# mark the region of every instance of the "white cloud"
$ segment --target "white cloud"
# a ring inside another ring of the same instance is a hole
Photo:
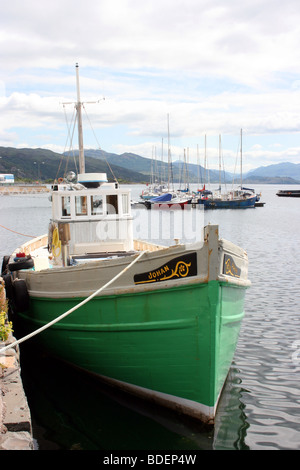
[[[65,127],[61,102],[75,100],[75,61],[80,63],[82,100],[92,101],[106,97],[105,101],[87,107],[95,130],[100,133],[100,140],[105,150],[133,151],[149,156],[167,132],[166,115],[170,115],[171,142],[178,154],[186,147],[196,148],[206,134],[212,139],[220,134],[232,137],[225,140],[228,154],[234,156],[240,127],[252,138],[249,152],[253,165],[289,158],[299,161],[297,141],[300,127],[300,77],[299,43],[300,31],[300,8],[298,0],[246,0],[242,2],[235,0],[163,0],[144,3],[137,0],[85,0],[54,0],[50,3],[45,0],[13,0],[2,6],[0,21],[0,145],[18,146],[22,142],[28,145],[63,149]],[[217,146],[212,143],[213,153],[217,152]]]
[[[149,2],[145,5],[136,0],[88,0],[84,2],[65,0],[55,0],[51,2],[27,0],[26,4],[20,0],[14,0],[3,7],[1,16],[2,30],[0,40],[6,47],[2,48],[0,57],[9,63],[11,67],[34,66],[49,64],[60,66],[66,63],[69,57],[82,58],[86,65],[103,65],[110,67],[152,67],[176,70],[182,68],[196,71],[201,74],[214,72],[221,76],[234,76],[247,82],[258,81],[257,73],[268,74],[279,69],[283,62],[295,63],[295,49],[289,49],[294,43],[298,30],[299,8],[295,1],[289,0],[283,4],[273,0],[253,1],[247,0],[241,3],[233,0],[227,2],[198,0],[165,0],[158,2]]]

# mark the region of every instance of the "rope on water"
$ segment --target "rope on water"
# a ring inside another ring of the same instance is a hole
[[[142,251],[134,260],[119,273],[112,279],[88,297],[74,307],[42,327],[38,329],[24,337],[0,349],[0,355],[8,349],[12,348],[21,343],[35,336],[48,328],[61,320],[85,304],[91,300],[91,299],[100,294],[100,292],[106,288],[122,275],[136,263],[147,251]]]

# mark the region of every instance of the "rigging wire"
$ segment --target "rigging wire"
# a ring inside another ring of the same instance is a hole
[[[94,130],[91,122],[87,113],[86,109],[84,105],[84,103],[82,103],[82,106],[84,110],[89,123],[92,131],[94,135],[96,141],[99,149],[101,150],[101,147],[98,140]],[[109,163],[105,157],[104,158],[104,159],[110,170],[113,177],[116,182],[118,182],[118,181]]]
[[[77,120],[76,106],[74,106],[74,110],[72,118],[70,123],[69,123],[66,111],[65,103],[63,103],[64,113],[66,123],[67,127],[67,136],[64,153],[65,154],[68,141],[70,141],[70,143],[64,171],[64,176],[66,175],[69,161],[70,154],[72,151],[74,162],[76,174],[78,170],[76,158],[73,147],[73,139],[76,126]],[[99,150],[102,150],[93,127],[85,107],[83,102],[82,106],[85,112],[86,117],[88,121],[98,146]],[[111,167],[108,161],[105,157],[103,158],[107,165],[116,183],[118,183],[118,180]],[[65,155],[64,154],[60,161],[56,175],[56,180],[61,169],[63,161]],[[73,126],[72,133],[71,130],[72,125]],[[75,118],[73,117],[75,113]],[[66,103],[69,104],[71,103]]]
[[[68,142],[69,138],[70,140],[70,147],[72,143],[72,138],[70,133],[71,125],[72,122],[74,118],[74,111],[73,114],[70,125],[69,126],[68,118],[66,112],[65,104],[63,103],[64,114],[67,128],[67,137],[66,142],[64,147],[64,151],[60,160],[57,171],[55,179],[57,179],[65,156],[64,154],[65,154]],[[73,131],[74,133],[74,130]]]
[[[71,152],[72,152],[73,156],[74,164],[76,173],[78,173],[77,163],[75,153],[73,147],[73,139],[76,127],[77,119],[77,115],[76,113],[75,118],[73,124],[73,128],[72,135],[70,135],[70,144],[66,161],[64,176],[66,176],[67,172],[68,165]],[[74,117],[74,115],[73,114],[72,121]]]

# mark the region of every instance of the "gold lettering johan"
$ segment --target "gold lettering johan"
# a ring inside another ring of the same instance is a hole
[[[155,271],[149,272],[148,277],[149,280],[157,279],[156,278],[161,276],[170,270],[169,269],[169,268],[166,264],[165,266]]]
[[[161,266],[154,270],[142,273],[137,274],[134,276],[134,280],[135,284],[153,283],[158,282],[165,281],[173,279],[177,279],[197,275],[197,256],[195,252],[181,257],[174,258],[166,264]]]

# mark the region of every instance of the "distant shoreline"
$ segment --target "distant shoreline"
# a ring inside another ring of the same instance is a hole
[[[6,185],[0,186],[0,195],[5,195],[24,194],[35,194],[46,193],[50,192],[50,188],[45,185],[27,184],[24,184],[20,185]]]

